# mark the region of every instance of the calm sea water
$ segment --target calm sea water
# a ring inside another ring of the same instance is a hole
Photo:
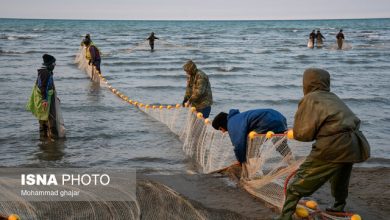
[[[101,21],[0,19],[0,166],[63,167],[85,167],[94,166],[117,167],[133,167],[143,172],[158,172],[162,173],[181,172],[191,168],[191,164],[182,151],[180,141],[163,125],[118,99],[107,90],[91,82],[85,73],[76,68],[74,60],[83,36],[90,32],[93,41],[103,53],[102,71],[112,85],[131,97],[149,103],[173,104],[182,102],[186,81],[182,66],[187,59],[193,59],[210,77],[215,101],[211,118],[220,111],[227,111],[231,108],[238,108],[242,111],[257,108],[274,108],[283,113],[291,127],[298,102],[302,96],[302,73],[306,68],[313,67],[326,68],[331,74],[331,86],[333,91],[341,97],[363,122],[361,128],[372,145],[372,157],[390,159],[389,145],[390,138],[390,19],[297,21]],[[40,67],[43,53],[50,53],[56,57],[55,82],[68,132],[66,140],[49,143],[39,141],[38,124],[35,118],[24,108],[36,78],[36,69]],[[310,49],[306,47],[308,34],[318,27],[326,38],[322,49]],[[334,50],[335,36],[340,28],[344,29],[347,42],[352,45],[352,49],[343,51]],[[156,41],[156,51],[151,53],[145,40],[153,30],[160,39]]]

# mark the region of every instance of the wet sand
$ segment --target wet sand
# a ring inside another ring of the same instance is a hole
[[[190,175],[183,174],[170,176],[164,175],[156,175],[140,176],[137,178],[152,180],[163,184],[173,189],[197,207],[201,207],[206,209],[212,213],[232,213],[224,218],[227,219],[257,219],[266,220],[278,215],[278,211],[238,187],[235,181],[225,175],[216,174],[210,175],[202,175],[200,174]],[[390,205],[387,204],[390,200],[390,167],[366,168],[355,167],[353,170],[350,185],[349,195],[346,210],[360,214],[364,220],[382,220],[389,219],[390,213]],[[333,202],[330,192],[329,184],[325,184],[320,190],[313,194],[310,198],[318,202],[319,206],[324,209]],[[221,215],[216,215],[210,219],[220,219]]]

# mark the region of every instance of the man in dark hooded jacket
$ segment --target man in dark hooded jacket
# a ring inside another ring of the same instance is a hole
[[[183,104],[188,103],[195,107],[197,111],[202,113],[204,118],[208,118],[211,111],[211,106],[213,103],[212,93],[210,84],[208,76],[202,71],[198,69],[195,63],[189,59],[183,67],[183,68],[187,75],[187,85],[185,94]]]
[[[363,162],[369,158],[370,154],[370,147],[366,139],[360,130],[360,121],[339,97],[330,91],[330,75],[326,70],[312,68],[305,71],[303,77],[303,88],[304,96],[300,102],[295,117],[293,132],[295,140],[309,142],[314,141],[311,152],[306,159],[301,165],[291,183],[288,187],[285,201],[282,212],[278,219],[283,220],[291,220],[299,200],[303,197],[309,196],[322,186],[326,181],[330,180],[332,197],[336,198],[333,206],[327,209],[328,211],[343,212],[348,194],[348,187],[353,163]]]
[[[38,74],[32,94],[29,101],[27,105],[27,109],[32,112],[35,117],[39,120],[39,125],[40,137],[43,139],[48,137],[53,139],[58,137],[57,125],[56,120],[56,112],[55,101],[56,97],[54,81],[53,76],[53,71],[55,67],[56,63],[55,64],[56,59],[52,56],[48,54],[44,54],[42,67],[38,70]]]

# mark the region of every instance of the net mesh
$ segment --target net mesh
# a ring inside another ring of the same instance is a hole
[[[23,220],[37,220],[48,219],[52,220],[79,219],[121,219],[125,220],[136,219],[186,219],[190,220],[217,219],[242,219],[242,216],[230,211],[222,210],[217,210],[206,208],[196,202],[187,200],[180,194],[165,185],[153,181],[141,179],[137,181],[137,200],[133,202],[120,202],[110,201],[106,202],[98,201],[70,201],[30,202],[21,200],[19,201],[0,202],[0,219],[7,219],[7,216],[15,213]]]
[[[120,91],[116,89],[104,78],[102,74],[95,70],[92,66],[88,66],[84,57],[84,51],[82,48],[75,61],[95,82],[99,82],[107,87],[114,94],[126,102],[142,111],[146,114],[166,125],[170,130],[178,136],[183,143],[183,150],[186,155],[194,160],[199,166],[199,171],[203,173],[212,173],[220,171],[236,163],[233,147],[228,134],[219,131],[212,128],[210,119],[204,119],[201,113],[196,112],[195,108],[183,107],[179,104],[174,106],[170,105],[150,105],[131,99]],[[299,150],[305,143],[295,141],[287,138],[287,134],[276,134],[272,135],[264,134],[256,134],[248,138],[247,153],[247,162],[243,164],[240,179],[243,187],[251,194],[280,209],[282,208],[284,201],[284,186],[287,176],[298,168],[303,161],[305,157],[299,157]]]

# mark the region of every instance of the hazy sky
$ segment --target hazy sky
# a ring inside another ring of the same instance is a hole
[[[324,0],[320,1],[310,0],[0,0],[0,18],[44,18],[51,19],[55,18],[60,19],[92,19],[147,20],[199,20],[197,19],[224,20],[251,19],[255,20],[296,19],[328,19],[351,18],[390,18],[390,0]]]

